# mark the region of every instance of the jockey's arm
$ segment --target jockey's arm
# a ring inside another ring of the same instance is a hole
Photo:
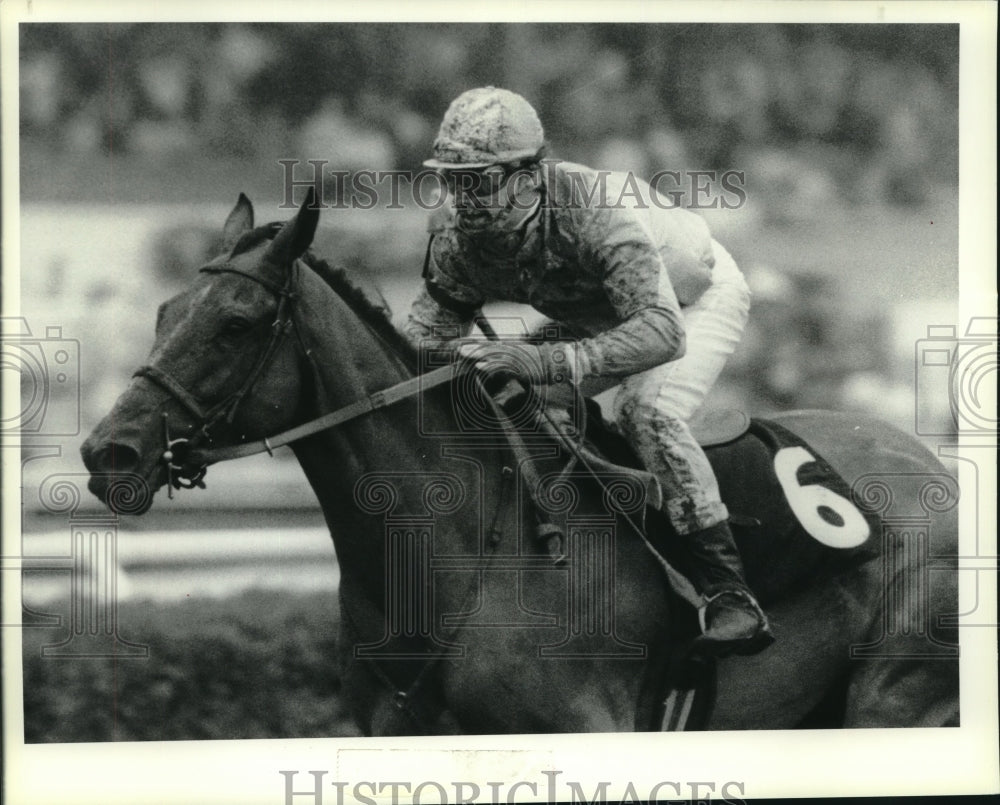
[[[475,308],[467,311],[455,306],[448,306],[432,296],[426,284],[421,289],[411,306],[407,319],[403,327],[403,332],[412,343],[418,346],[437,348],[457,339],[463,339],[469,335],[472,328]]]
[[[650,307],[639,311],[617,326],[595,336],[581,341],[578,347],[582,354],[580,359],[586,368],[585,376],[623,378],[683,357],[685,346],[685,337],[678,307],[676,312],[660,307]]]
[[[581,253],[582,259],[595,260],[601,272],[603,288],[621,323],[579,343],[578,350],[584,376],[623,378],[683,357],[685,349],[685,336],[680,304],[660,255],[646,229],[636,217],[623,210],[603,210],[583,225],[581,233],[585,239]]]
[[[601,276],[603,288],[618,324],[570,347],[570,373],[578,383],[587,378],[623,378],[679,358],[685,353],[685,339],[680,306],[667,271],[647,229],[630,213],[621,209],[600,211],[577,224],[578,258],[595,266]],[[466,280],[462,267],[452,258],[445,238],[436,234],[429,244],[424,285],[413,304],[403,331],[414,343],[437,347],[466,337],[470,333],[474,317],[484,300],[481,293]],[[543,365],[549,364],[551,345],[541,347]]]

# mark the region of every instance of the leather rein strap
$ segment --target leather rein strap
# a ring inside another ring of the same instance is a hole
[[[451,381],[457,374],[459,367],[453,363],[409,379],[388,388],[374,393],[318,418],[273,436],[237,445],[191,451],[188,457],[189,462],[206,465],[265,452],[270,453],[276,448],[340,425],[373,411],[389,406],[406,398]]]

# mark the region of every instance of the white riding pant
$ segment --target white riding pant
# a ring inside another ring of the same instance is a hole
[[[714,473],[704,452],[686,424],[702,403],[741,339],[749,314],[750,292],[746,282],[730,254],[714,240],[713,283],[696,302],[683,310],[687,349],[683,357],[629,377],[622,384],[614,402],[614,415],[619,427],[650,472],[657,476],[663,488],[666,511],[678,533],[685,534],[707,528],[728,519],[728,512],[722,500]]]

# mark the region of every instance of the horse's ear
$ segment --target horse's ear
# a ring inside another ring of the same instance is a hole
[[[241,235],[253,229],[254,215],[252,203],[246,195],[241,192],[235,206],[226,219],[223,230],[223,249],[227,252],[231,251]]]
[[[267,255],[272,262],[281,265],[289,263],[301,256],[311,244],[316,230],[319,218],[319,209],[316,200],[314,188],[310,186],[305,200],[294,217],[284,224],[268,248]]]

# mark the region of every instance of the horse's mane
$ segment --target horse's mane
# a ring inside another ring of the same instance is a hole
[[[373,293],[361,287],[351,276],[349,271],[342,266],[334,265],[319,257],[309,250],[301,258],[349,307],[365,323],[414,371],[418,363],[417,348],[393,325],[391,309],[378,292],[378,300],[373,299]],[[283,222],[274,222],[257,227],[242,235],[233,248],[230,256],[235,256],[248,250],[265,239],[273,239],[282,226]]]
[[[357,314],[413,371],[418,364],[418,356],[417,349],[407,337],[393,325],[391,309],[379,293],[379,301],[373,300],[371,293],[358,285],[345,267],[328,263],[308,250],[301,259],[340,296],[352,311]]]

